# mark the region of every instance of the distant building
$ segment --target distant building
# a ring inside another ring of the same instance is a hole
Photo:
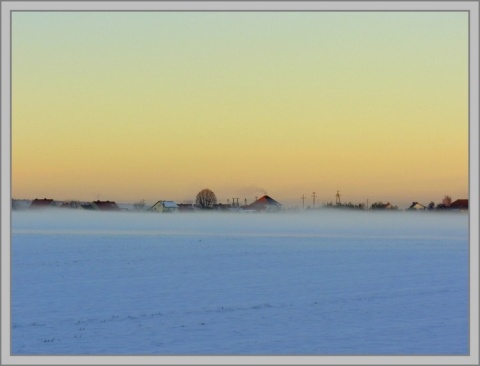
[[[91,203],[84,203],[80,205],[81,208],[87,210],[95,210],[95,208],[93,204]]]
[[[178,212],[179,208],[179,206],[173,201],[168,201],[162,200],[164,201],[159,201],[152,206],[150,210],[156,212]]]
[[[460,210],[468,210],[469,203],[468,199],[458,199],[450,204],[449,209]]]
[[[62,208],[79,209],[81,209],[81,205],[80,202],[76,201],[65,201],[61,203],[59,207]]]
[[[223,211],[231,210],[232,208],[233,207],[229,204],[225,204],[219,203],[218,204],[214,204],[213,209]]]
[[[111,201],[101,201],[97,200],[92,202],[93,209],[101,211],[120,211],[120,209],[115,202]],[[81,207],[86,208],[88,207],[83,207],[83,206]]]
[[[427,207],[417,202],[412,202],[412,205],[407,209],[410,210],[426,210],[427,208]]]
[[[242,209],[247,210],[252,210],[266,212],[274,212],[279,211],[282,209],[282,205],[267,195],[264,195],[258,199],[254,202],[248,205],[242,206]]]
[[[396,210],[397,208],[397,207],[389,203],[384,203],[386,204],[379,202],[381,203],[375,203],[371,205],[371,209],[373,210],[377,209],[382,210]]]
[[[46,198],[42,199],[36,199],[30,204],[29,209],[37,209],[54,208],[58,207],[54,200],[53,199],[49,199]]]
[[[194,205],[190,203],[180,203],[178,204],[177,204],[179,213],[180,212],[193,212],[195,209]]]

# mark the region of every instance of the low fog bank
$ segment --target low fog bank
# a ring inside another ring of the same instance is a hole
[[[326,210],[299,212],[263,213],[232,213],[210,212],[180,213],[104,212],[56,209],[58,210],[24,211],[12,211],[12,233],[88,233],[178,235],[210,235],[295,236],[350,236],[361,237],[378,236],[412,238],[425,236],[441,239],[468,239],[468,215],[459,213],[399,212],[366,212]]]

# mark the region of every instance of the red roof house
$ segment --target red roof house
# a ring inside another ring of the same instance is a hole
[[[449,208],[452,209],[464,210],[468,210],[468,199],[458,199],[450,204]]]
[[[57,207],[56,203],[51,199],[43,198],[45,199],[36,199],[30,204],[29,209],[42,209],[46,208]]]
[[[265,211],[271,212],[274,211],[278,211],[282,209],[282,205],[267,195],[264,195],[251,204],[241,207],[246,210]]]
[[[102,211],[120,211],[120,209],[115,202],[111,201],[101,201],[97,200],[92,202],[92,205],[94,209]]]

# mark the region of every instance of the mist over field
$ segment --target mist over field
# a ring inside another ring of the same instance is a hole
[[[292,355],[468,355],[468,215],[459,213],[367,212],[324,210],[302,212],[256,213],[178,213],[174,214],[123,212],[112,213],[56,209],[49,211],[13,211],[12,219],[12,354],[29,355]]]
[[[238,213],[208,212],[182,213],[120,212],[101,212],[95,211],[46,209],[41,211],[33,211],[13,212],[12,226],[13,232],[101,232],[159,234],[192,235],[199,234],[216,236],[221,235],[245,235],[276,236],[281,235],[293,237],[298,236],[351,236],[355,237],[370,236],[406,237],[425,236],[446,239],[457,236],[466,237],[468,226],[467,215],[458,213],[402,212],[364,212],[328,210],[268,213]]]

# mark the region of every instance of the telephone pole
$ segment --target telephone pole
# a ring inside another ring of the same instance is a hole
[[[302,209],[304,209],[304,205],[305,199],[306,198],[304,194],[303,194],[301,198],[302,200]]]
[[[313,199],[313,204],[312,208],[315,208],[315,202],[316,194],[314,191],[312,195]]]
[[[340,205],[341,203],[339,190],[337,190],[336,199],[336,205]]]

